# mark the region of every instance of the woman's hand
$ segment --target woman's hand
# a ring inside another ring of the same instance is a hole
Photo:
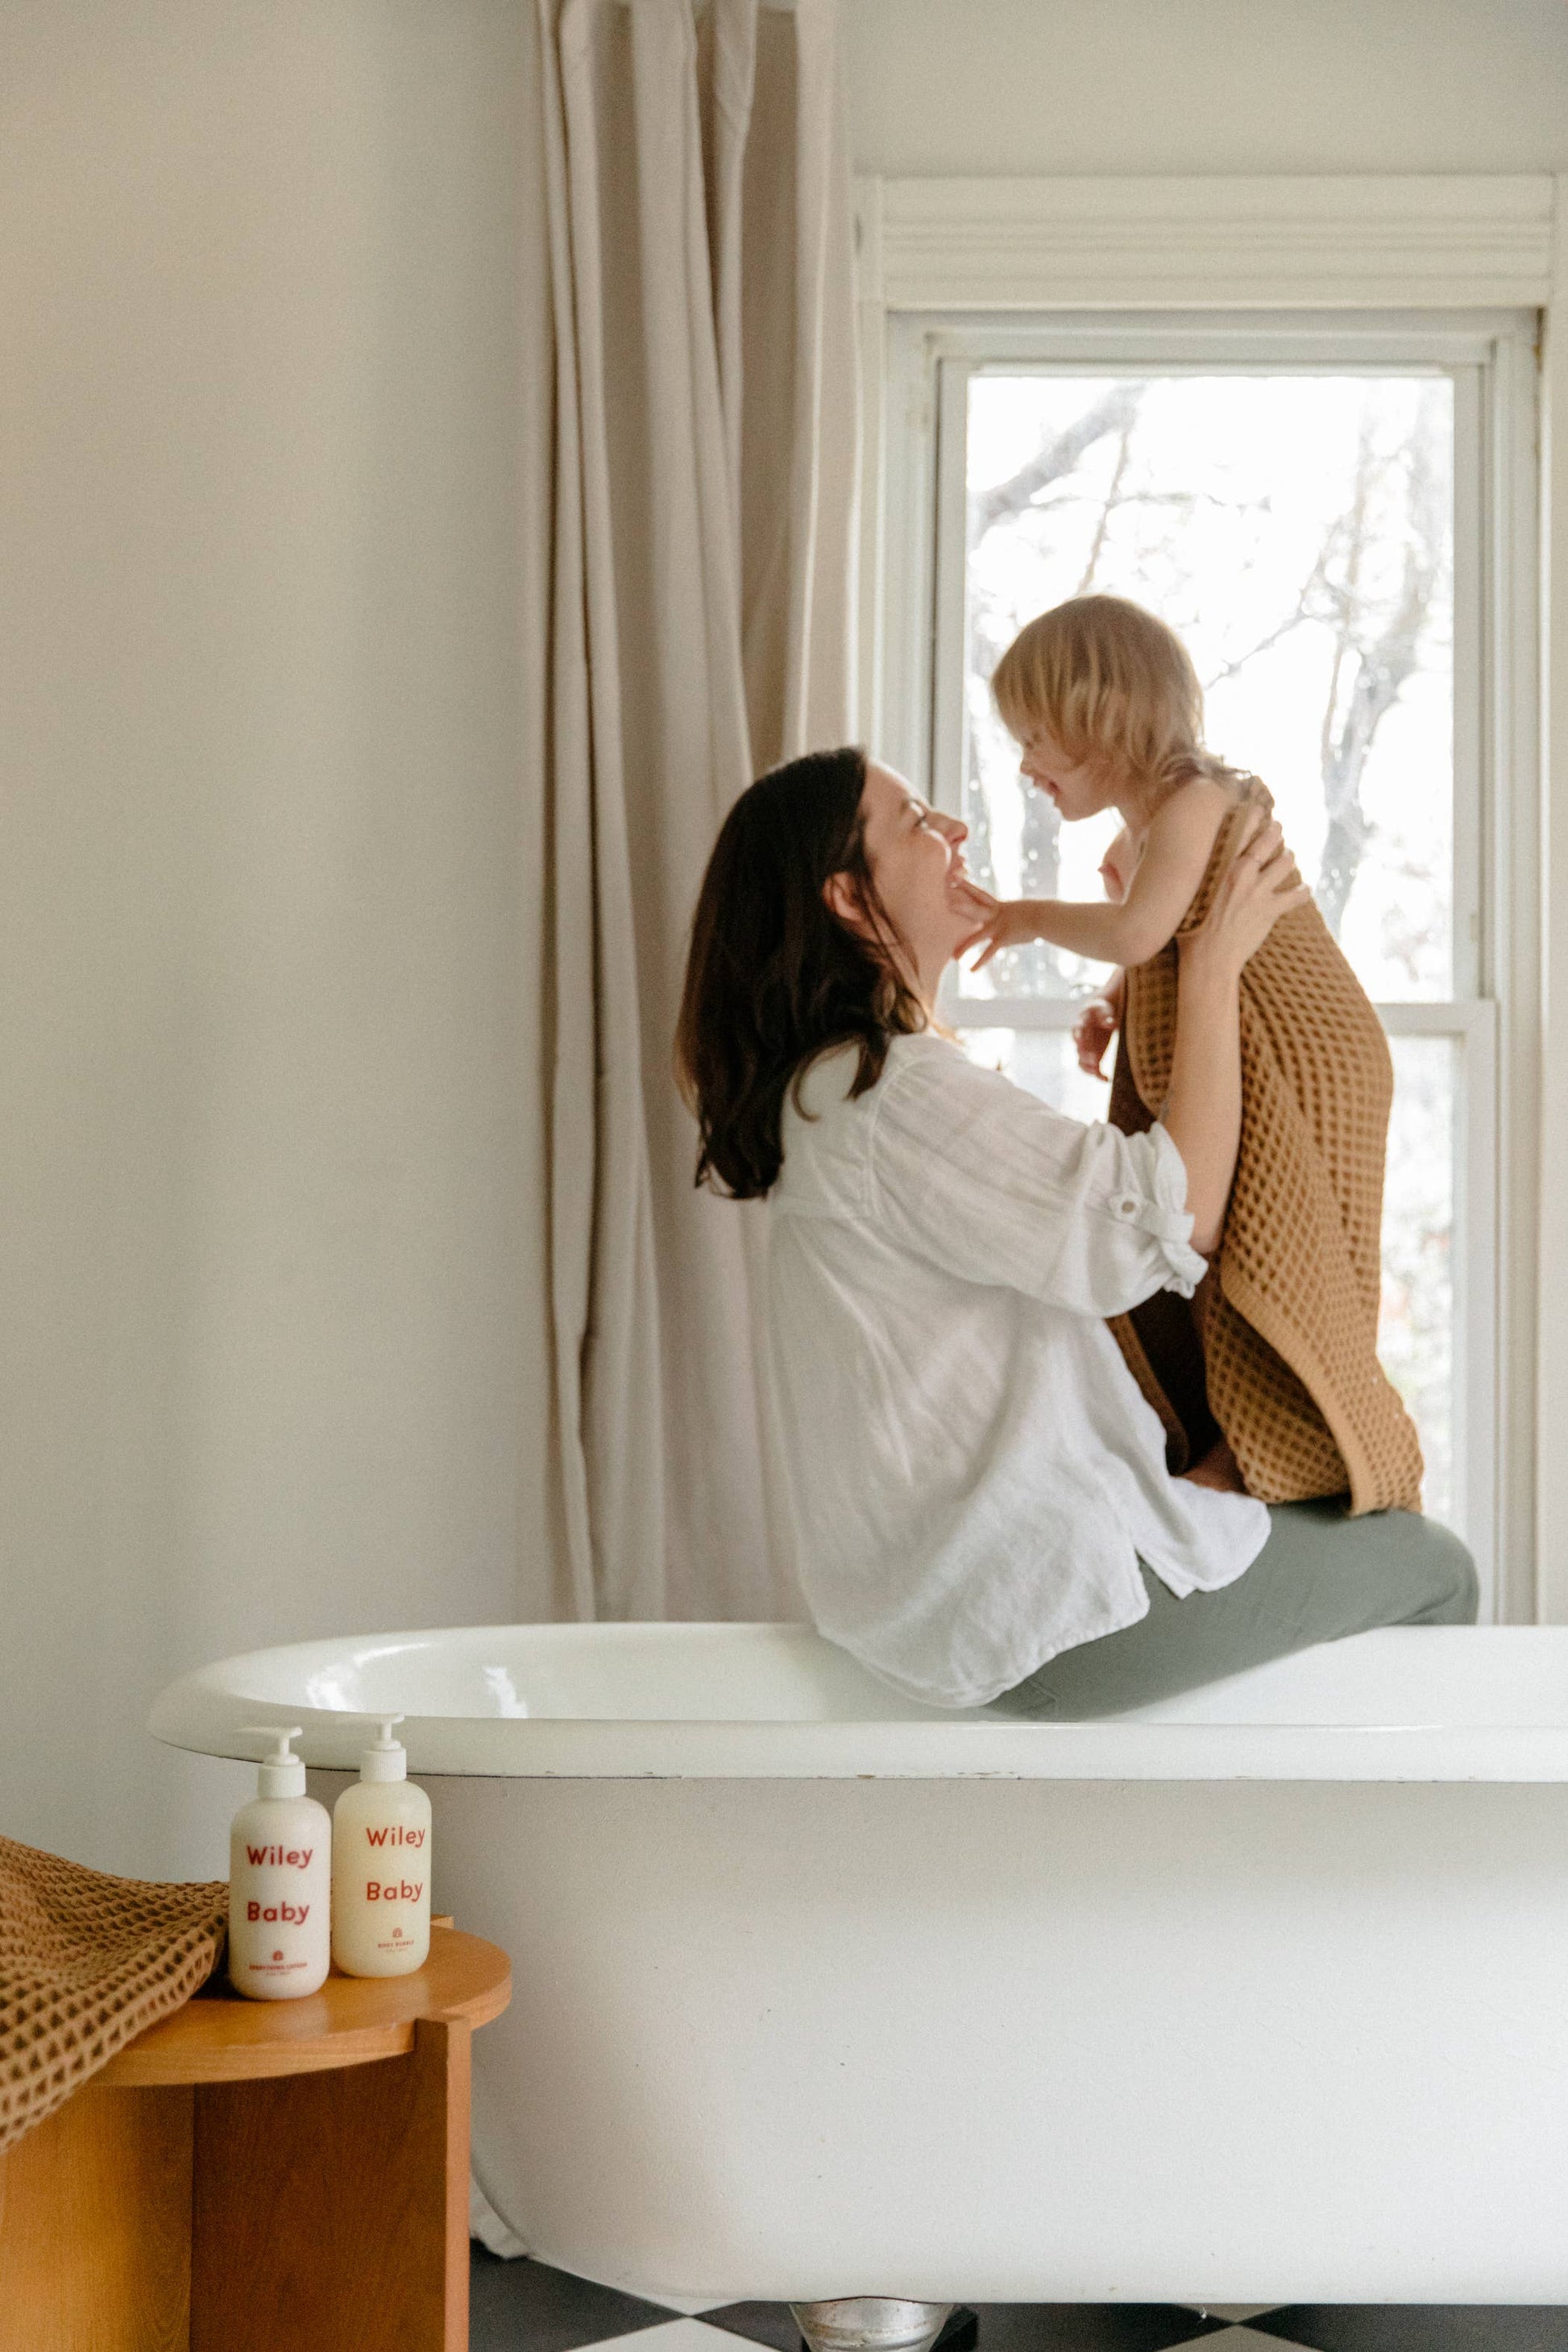
[[[1293,856],[1285,845],[1279,822],[1259,819],[1247,836],[1222,879],[1207,918],[1196,930],[1179,935],[1183,968],[1211,971],[1215,978],[1236,979],[1281,917],[1310,902],[1311,893],[1301,882]]]
[[[1118,970],[1103,992],[1087,1003],[1072,1033],[1080,1070],[1092,1076],[1103,1077],[1102,1060],[1122,1021],[1125,997],[1125,972]]]

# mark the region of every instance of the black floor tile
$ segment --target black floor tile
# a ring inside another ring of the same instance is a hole
[[[669,2309],[581,2279],[525,2257],[503,2261],[476,2243],[471,2247],[469,2352],[582,2352],[582,2347],[666,2322],[678,2315]]]
[[[703,2323],[723,2329],[733,2335],[771,2348],[771,2352],[798,2352],[800,2336],[787,2303],[742,2302],[703,2312],[700,2315]]]
[[[1320,2352],[1568,2352],[1568,2306],[1411,2306],[1359,2305],[1341,2306],[1282,2306],[1247,2324],[1260,2334]]]

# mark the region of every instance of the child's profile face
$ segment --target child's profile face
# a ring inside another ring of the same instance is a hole
[[[1042,722],[1033,721],[1023,735],[1020,747],[1020,772],[1026,780],[1047,794],[1066,822],[1078,821],[1099,814],[1112,803],[1113,793],[1089,764],[1074,762]]]

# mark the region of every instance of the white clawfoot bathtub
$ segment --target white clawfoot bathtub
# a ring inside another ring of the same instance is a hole
[[[513,1956],[513,2005],[475,2044],[475,2171],[492,2205],[542,2259],[654,2299],[692,2306],[731,2300],[1568,2302],[1568,1629],[1430,1628],[1364,1633],[1115,1720],[1054,1726],[907,1705],[807,1630],[768,1625],[515,1626],[341,1639],[235,1657],[171,1685],[151,1717],[160,1738],[215,1756],[254,1754],[236,1727],[267,1716],[303,1723],[307,1760],[341,1769],[360,1744],[342,1711],[402,1709],[412,1771],[433,1794],[436,1900]]]

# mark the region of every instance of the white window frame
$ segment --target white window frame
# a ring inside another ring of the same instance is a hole
[[[1536,1448],[1538,1317],[1550,1315],[1556,1276],[1568,1307],[1568,1268],[1551,1265],[1541,1225],[1542,804],[1537,378],[1540,318],[1552,265],[1552,182],[861,183],[858,194],[867,492],[863,544],[861,733],[939,802],[959,789],[963,529],[951,466],[942,528],[941,448],[944,403],[951,443],[970,370],[987,360],[1056,368],[1434,366],[1456,382],[1455,1001],[1381,1008],[1391,1034],[1447,1034],[1462,1056],[1454,1218],[1465,1278],[1455,1280],[1456,1505],[1483,1574],[1483,1616],[1513,1622],[1568,1614],[1568,1557],[1555,1578],[1536,1538],[1553,1474]],[[1005,1026],[1067,1026],[1072,1008],[1039,1000],[1006,1005]],[[1003,1008],[966,1002],[964,1025],[995,1024]],[[1150,270],[1149,242],[1163,240],[1162,269]]]

